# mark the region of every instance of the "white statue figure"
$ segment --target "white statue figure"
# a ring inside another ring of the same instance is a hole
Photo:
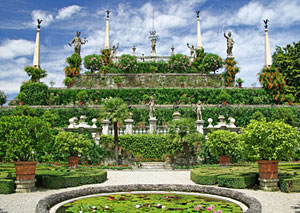
[[[150,118],[154,118],[155,116],[155,101],[153,97],[152,96],[150,97],[149,108],[150,108],[149,113]]]
[[[202,102],[200,101],[198,101],[196,105],[196,109],[195,109],[197,116],[197,120],[203,120],[202,113],[201,108],[202,110]]]
[[[190,56],[193,58],[195,58],[195,50],[194,45],[190,46],[188,42],[187,45],[187,46],[190,50]]]
[[[116,57],[117,49],[119,48],[119,44],[118,42],[116,47],[116,45],[113,45],[113,47],[111,49],[112,52],[111,57]]]

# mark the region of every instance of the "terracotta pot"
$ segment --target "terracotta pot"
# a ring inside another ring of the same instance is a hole
[[[120,82],[118,85],[117,83],[117,87],[120,88],[121,86]]]
[[[185,85],[182,83],[180,85],[183,89]]]
[[[225,101],[222,101],[223,106],[224,105],[225,105],[229,104]]]
[[[278,175],[278,160],[259,160],[261,161],[257,161],[259,169],[259,175],[260,179],[277,179]]]
[[[242,86],[241,82],[240,84],[239,82],[238,87],[241,88]]]
[[[79,105],[83,105],[83,101],[79,101],[78,104]]]
[[[230,156],[219,156],[219,165],[222,166],[229,166],[230,164]]]
[[[78,166],[78,164],[80,157],[76,156],[70,156],[67,158],[68,162],[68,167],[71,168],[77,168]]]
[[[19,102],[20,107],[21,106],[24,105],[23,102]]]
[[[35,161],[16,161],[15,163],[14,161],[16,172],[16,180],[20,181],[23,180],[34,180],[35,178],[36,166],[37,162]]]

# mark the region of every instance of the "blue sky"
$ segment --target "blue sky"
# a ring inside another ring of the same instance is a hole
[[[151,43],[148,38],[149,32],[152,28],[152,11],[155,10],[155,29],[159,37],[157,48],[157,55],[170,55],[170,47],[174,45],[176,53],[189,54],[189,50],[186,46],[186,42],[196,45],[196,10],[200,10],[201,33],[203,46],[207,52],[215,53],[224,58],[226,57],[226,40],[223,36],[223,30],[232,32],[232,37],[235,42],[233,54],[238,62],[241,70],[238,76],[245,80],[245,85],[250,86],[254,84],[259,87],[257,76],[264,64],[264,28],[262,19],[270,19],[269,32],[271,52],[274,52],[276,45],[283,46],[290,43],[299,41],[300,29],[300,0],[235,0],[231,1],[217,0],[183,0],[179,1],[171,0],[134,1],[116,0],[62,0],[1,0],[0,7],[0,90],[4,91],[11,99],[17,94],[23,81],[28,80],[28,76],[23,70],[25,66],[32,65],[36,28],[36,19],[39,18],[44,20],[41,26],[41,67],[47,71],[48,76],[42,81],[49,85],[50,80],[55,81],[55,87],[63,86],[65,59],[73,53],[73,49],[67,45],[75,35],[77,31],[81,31],[81,36],[88,38],[88,43],[82,46],[81,55],[98,54],[104,46],[105,24],[105,10],[112,10],[110,21],[110,45],[120,43],[117,55],[132,53],[132,45],[137,46],[137,55],[149,55],[151,50]]]

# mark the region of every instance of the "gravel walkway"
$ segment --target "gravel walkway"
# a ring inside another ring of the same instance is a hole
[[[163,170],[161,171],[108,171],[108,180],[100,185],[102,186],[111,185],[136,184],[195,184],[190,179],[190,171],[169,171]],[[238,190],[250,196],[257,198],[261,203],[263,207],[263,213],[291,213],[300,212],[300,193],[265,192],[260,190],[244,190],[240,189]],[[34,213],[37,202],[42,198],[53,193],[66,191],[93,186],[95,185],[86,185],[84,186],[74,187],[65,189],[53,190],[44,189],[36,192],[20,194],[16,193],[8,195],[0,195],[0,209],[7,211],[9,213]],[[299,207],[296,210],[295,207]]]

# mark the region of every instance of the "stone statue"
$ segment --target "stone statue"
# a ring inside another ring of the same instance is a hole
[[[224,36],[227,40],[227,56],[231,56],[232,58],[233,54],[232,56],[232,51],[234,43],[235,43],[231,37],[231,33],[230,31],[229,31],[227,36],[225,32],[224,31]]]
[[[199,17],[200,11],[198,10],[196,11],[197,17],[198,19]]]
[[[269,28],[268,27],[268,24],[269,20],[267,19],[265,20],[263,20],[263,21],[265,25],[265,29]]]
[[[155,101],[153,97],[152,96],[150,97],[149,108],[150,108],[149,115],[150,118],[154,118],[155,116]]]
[[[112,53],[112,57],[116,57],[116,53],[118,48],[119,48],[119,43],[117,43],[117,46],[113,45],[112,49],[111,47]]]
[[[81,33],[82,32],[76,32],[76,37],[74,37],[72,41],[69,44],[68,42],[69,46],[72,46],[73,43],[75,43],[74,48],[74,53],[76,53],[80,55],[81,48],[81,44],[85,44],[87,42],[86,37],[83,42],[80,37],[79,37]]]
[[[202,110],[202,102],[200,101],[198,101],[196,105],[196,109],[195,109],[197,116],[197,120],[203,120],[202,113],[201,108]]]
[[[38,24],[37,27],[39,30],[40,28],[40,24],[41,24],[43,20],[37,19]]]
[[[156,39],[154,36],[151,40],[152,42],[152,46],[151,44],[152,49],[151,53],[154,53],[152,54],[156,53]]]
[[[190,48],[189,43],[187,43],[187,46],[190,50],[190,55],[193,59],[195,56],[195,49],[193,44]]]

